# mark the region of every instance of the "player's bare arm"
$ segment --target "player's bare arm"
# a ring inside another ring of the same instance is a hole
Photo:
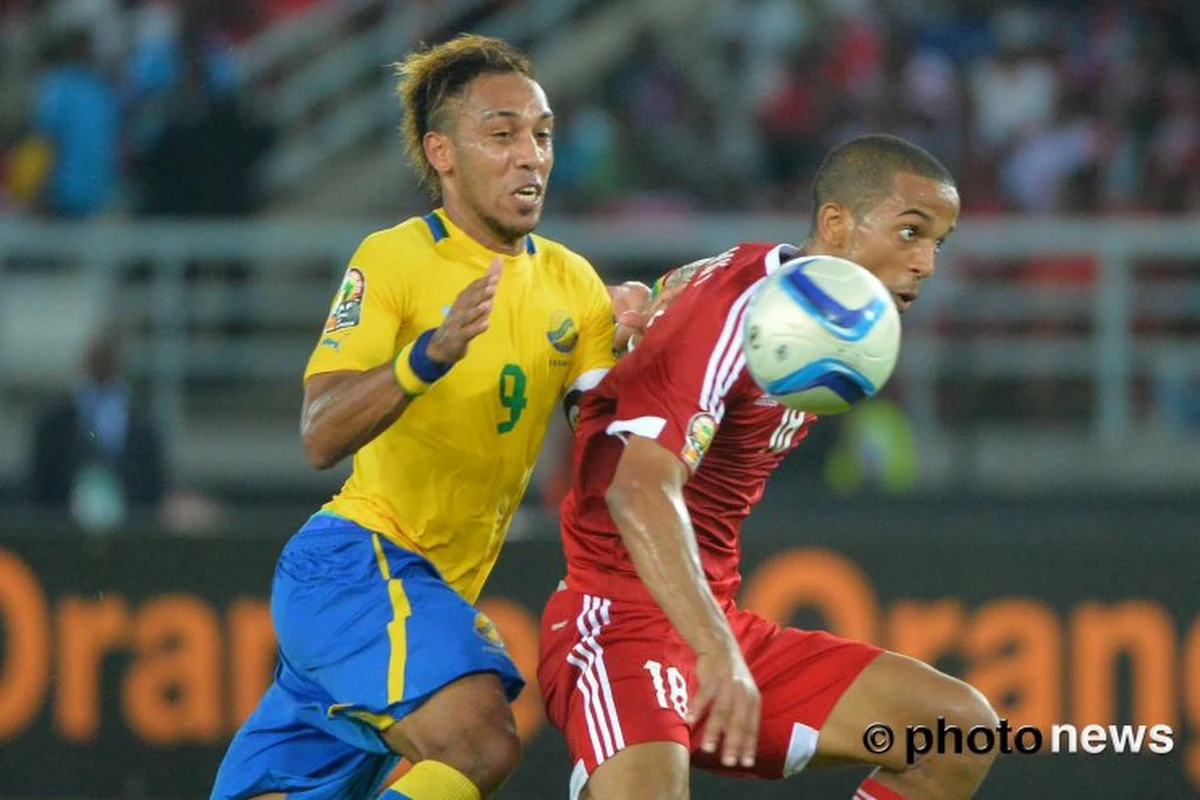
[[[723,738],[722,761],[728,766],[753,766],[756,751],[760,713],[760,695],[724,614],[707,583],[682,491],[688,477],[687,469],[675,455],[651,439],[631,435],[606,496],[609,510],[635,565],[637,573],[675,628],[697,654],[696,674],[699,684],[688,715],[692,723],[708,714],[701,745],[706,752],[714,752]]]
[[[306,456],[315,469],[329,469],[372,440],[397,420],[414,398],[397,383],[393,364],[389,362],[364,372],[338,371],[314,375],[306,382],[301,418],[301,435]],[[470,341],[487,329],[496,287],[499,281],[502,259],[497,256],[484,276],[468,285],[456,298],[443,322],[429,339],[425,354],[432,362],[448,368],[466,355]]]

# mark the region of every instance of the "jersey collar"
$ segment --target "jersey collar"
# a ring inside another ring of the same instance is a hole
[[[770,275],[782,266],[782,264],[787,262],[801,254],[801,250],[796,246],[784,243],[776,246],[766,254],[764,261],[766,274]]]
[[[497,255],[503,256],[506,262],[535,255],[537,248],[532,235],[525,236],[525,252],[518,255],[508,255],[492,250],[475,240],[452,222],[443,208],[438,208],[423,217],[436,246],[456,251],[471,259],[479,258],[488,262]]]

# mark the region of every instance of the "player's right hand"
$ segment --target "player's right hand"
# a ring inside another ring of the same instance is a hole
[[[465,357],[469,342],[487,329],[503,261],[502,256],[497,256],[491,262],[485,275],[469,284],[456,298],[442,323],[431,338],[426,352],[429,358],[436,362],[447,364],[455,363]]]
[[[749,768],[754,765],[761,714],[761,700],[759,690],[736,642],[731,639],[727,644],[698,654],[694,672],[699,685],[688,714],[688,721],[693,724],[707,715],[701,740],[701,747],[704,752],[715,753],[719,744],[723,743],[721,759],[724,766]]]

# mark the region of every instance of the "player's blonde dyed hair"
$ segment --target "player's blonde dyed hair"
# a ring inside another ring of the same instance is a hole
[[[426,156],[423,146],[423,137],[430,131],[449,133],[451,118],[447,111],[469,83],[480,75],[515,73],[534,79],[532,62],[524,53],[503,40],[472,34],[462,34],[447,42],[415,51],[394,66],[399,81],[397,89],[404,117],[401,129],[407,154],[422,183],[436,196],[440,195],[440,178]]]

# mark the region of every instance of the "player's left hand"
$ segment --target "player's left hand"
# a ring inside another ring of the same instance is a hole
[[[613,314],[616,325],[613,347],[615,353],[622,354],[626,352],[633,337],[643,332],[650,318],[649,309],[651,298],[651,289],[644,284],[636,281],[627,281],[620,285],[607,287],[612,302]]]

